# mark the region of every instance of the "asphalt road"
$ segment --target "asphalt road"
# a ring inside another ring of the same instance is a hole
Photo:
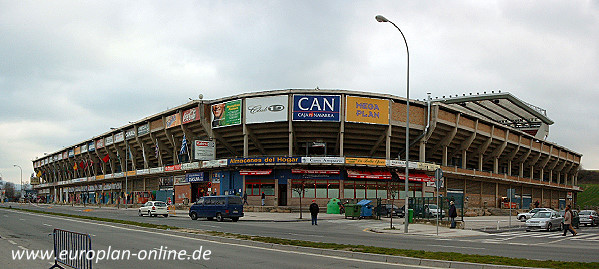
[[[93,223],[81,220],[16,211],[0,209],[0,249],[0,263],[3,268],[48,268],[53,264],[52,260],[14,260],[11,255],[13,251],[26,250],[51,250],[53,246],[53,241],[50,235],[54,228],[69,230],[90,234],[92,239],[92,248],[97,251],[111,249],[113,253],[121,253],[120,257],[130,257],[123,259],[102,260],[93,264],[93,268],[129,268],[142,266],[146,268],[288,268],[430,268],[432,267],[402,265],[373,261],[363,261],[356,259],[315,254],[309,252],[280,250],[248,245],[212,241],[171,234],[167,231],[149,231],[109,224]],[[183,255],[181,260],[172,258],[168,259],[140,260],[142,254],[154,250],[174,250],[178,251],[185,250],[189,255]],[[134,254],[127,256],[123,256],[125,249]],[[207,251],[211,251],[208,255],[204,256]],[[210,259],[199,259],[206,256]],[[195,256],[194,252],[201,253]]]
[[[543,232],[534,232],[528,233],[523,230],[504,233],[490,233],[485,235],[450,238],[438,238],[433,236],[375,233],[364,231],[370,227],[379,227],[388,226],[388,223],[375,220],[339,220],[319,221],[319,226],[313,226],[308,222],[272,222],[244,221],[243,217],[239,222],[221,222],[202,220],[193,221],[184,216],[179,216],[166,218],[160,217],[138,217],[136,209],[118,210],[111,208],[95,208],[91,211],[81,207],[59,206],[38,206],[22,204],[18,207],[49,211],[109,218],[168,225],[184,228],[197,229],[292,239],[347,244],[357,244],[406,249],[411,249],[433,251],[456,252],[468,254],[493,255],[542,260],[554,260],[592,262],[599,262],[599,257],[596,253],[596,249],[599,242],[599,227],[580,227],[578,237],[561,237],[558,231],[549,233]]]

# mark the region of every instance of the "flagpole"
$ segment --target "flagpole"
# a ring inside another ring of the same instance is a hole
[[[125,186],[125,209],[129,208],[128,207],[128,171],[127,173],[128,167],[127,169],[128,161],[128,153],[129,146],[128,148],[128,144],[125,140],[126,151],[125,162],[125,179],[126,177]]]

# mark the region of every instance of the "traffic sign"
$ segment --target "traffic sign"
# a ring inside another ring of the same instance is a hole
[[[440,180],[443,176],[443,173],[441,168],[437,168],[435,171],[435,178],[436,180]]]

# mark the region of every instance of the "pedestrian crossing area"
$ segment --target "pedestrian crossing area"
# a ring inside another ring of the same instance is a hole
[[[536,232],[516,231],[504,232],[493,234],[494,238],[489,239],[485,239],[485,241],[507,242],[507,241],[527,239],[541,239],[543,238],[551,240],[558,240],[565,239],[579,241],[590,241],[599,242],[599,234],[595,231],[590,233],[586,233],[582,230],[578,230],[578,234],[574,236],[568,231],[567,236],[563,236],[561,231],[559,232],[546,232],[540,231]]]

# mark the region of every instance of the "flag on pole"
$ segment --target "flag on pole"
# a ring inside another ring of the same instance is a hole
[[[182,155],[186,154],[187,142],[185,134],[184,134],[181,147],[180,151],[180,155]]]
[[[145,163],[147,163],[147,160],[145,150],[145,145],[142,145],[142,151],[144,162]]]
[[[102,159],[103,162],[105,163],[109,161],[110,159],[109,154],[106,154]]]
[[[77,166],[78,166],[76,162],[73,167],[73,170],[77,170]]]

